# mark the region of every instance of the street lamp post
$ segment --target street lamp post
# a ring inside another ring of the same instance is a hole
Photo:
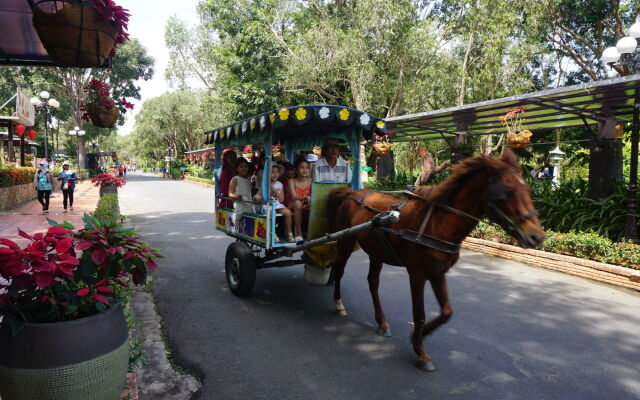
[[[45,122],[44,120],[45,128],[44,142],[45,154],[45,159],[49,159],[48,148],[48,124],[50,116],[50,108],[59,108],[60,104],[57,100],[50,98],[50,94],[46,91],[42,91],[39,96],[41,98],[34,97],[30,100],[31,104],[36,108],[40,109],[44,112],[45,116]]]
[[[550,160],[554,168],[553,173],[552,181],[555,187],[558,187],[560,182],[560,164],[563,159],[562,155],[566,154],[560,150],[558,145],[557,147],[550,152]]]
[[[80,129],[78,126],[75,126],[73,130],[69,130],[69,134],[72,136],[76,136],[77,146],[77,152],[78,172],[81,168],[80,163],[80,152],[79,137],[85,135],[85,131]]]
[[[638,162],[638,150],[640,138],[640,89],[636,89],[634,104],[633,109],[634,110],[631,134],[631,155],[629,185],[627,202],[628,206],[627,216],[625,221],[624,236],[631,241],[638,242],[638,222],[636,198],[637,188]],[[636,73],[640,73],[640,20],[631,26],[629,30],[629,36],[621,38],[617,43],[615,47],[610,47],[605,50],[602,55],[602,60],[611,66],[617,65],[622,67],[624,71],[630,74]]]

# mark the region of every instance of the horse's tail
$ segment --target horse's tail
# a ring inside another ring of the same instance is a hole
[[[327,213],[329,233],[335,232],[336,225],[337,213],[338,208],[343,201],[347,196],[353,192],[353,190],[346,186],[336,188],[331,191],[327,199]]]

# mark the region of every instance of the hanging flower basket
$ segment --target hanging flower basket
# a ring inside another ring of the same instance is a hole
[[[96,8],[71,1],[61,1],[45,0],[36,2],[32,8],[33,16],[33,23],[42,43],[52,60],[60,66],[77,67],[100,67],[111,53],[118,38],[121,29],[115,21],[99,14]]]
[[[529,144],[532,133],[530,130],[524,130],[517,133],[513,132],[507,132],[507,144],[512,148],[525,148]]]
[[[86,105],[86,112],[89,117],[91,121],[96,127],[105,128],[113,128],[118,119],[120,113],[118,108],[114,106],[108,109],[102,107],[91,105]]]
[[[391,150],[392,148],[392,144],[388,142],[377,142],[373,144],[373,146],[377,153],[380,155],[388,154]]]
[[[314,146],[313,151],[312,149],[313,154],[315,154],[318,158],[322,157],[322,152],[321,147],[317,146]]]

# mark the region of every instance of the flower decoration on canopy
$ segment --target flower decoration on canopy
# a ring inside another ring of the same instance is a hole
[[[275,113],[271,113],[269,116],[270,122],[273,124],[275,121]]]
[[[284,109],[279,110],[278,115],[280,119],[280,120],[284,121],[288,120],[290,112],[287,108],[282,108]]]
[[[363,113],[360,117],[360,124],[364,126],[368,125],[371,119],[370,117],[367,113]]]
[[[300,107],[296,110],[295,114],[296,118],[301,121],[305,119],[307,115],[307,111],[304,108]]]
[[[339,113],[339,118],[344,121],[348,120],[349,119],[350,113],[348,109],[342,109]]]
[[[251,130],[253,130],[255,128],[256,124],[256,119],[255,118],[251,119],[251,120],[249,124]]]
[[[330,111],[328,107],[322,107],[319,111],[319,115],[321,119],[326,119],[329,117],[330,113]]]
[[[383,129],[385,126],[384,122],[381,120],[380,120],[376,122],[376,125],[378,129]]]

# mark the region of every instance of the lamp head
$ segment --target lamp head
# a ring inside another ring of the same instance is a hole
[[[78,133],[79,136],[81,136],[85,135],[86,132],[83,130],[79,130]]]
[[[69,134],[73,136],[74,136],[76,135],[76,131],[74,130],[69,130]]]
[[[49,92],[45,91],[43,91],[40,93],[40,97],[44,99],[48,99],[50,96]]]
[[[60,103],[57,100],[53,99],[49,99],[47,103],[48,105],[54,108],[58,108],[60,107]]]
[[[34,97],[32,99],[31,97],[30,103],[35,106],[37,107],[41,105],[41,101],[38,98]]]
[[[635,23],[630,27],[629,32],[629,36],[635,38],[640,38],[640,21]]]
[[[606,49],[605,49],[603,53],[602,54],[602,61],[606,64],[608,64],[616,62],[620,59],[621,55],[618,51],[616,47],[610,47]]]
[[[619,40],[616,45],[617,50],[621,54],[625,54],[632,53],[634,52],[637,45],[637,42],[635,38],[631,37],[627,36],[629,37],[624,37]]]

